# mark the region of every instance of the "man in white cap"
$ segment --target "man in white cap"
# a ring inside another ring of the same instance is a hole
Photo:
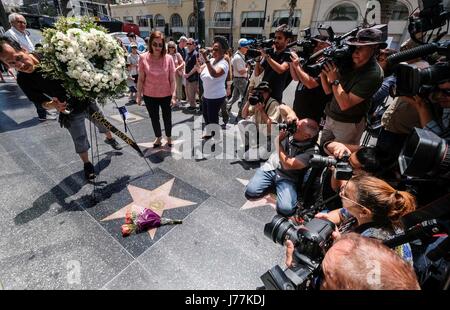
[[[228,111],[232,109],[233,104],[239,99],[242,99],[239,103],[239,110],[238,117],[241,117],[244,94],[246,88],[248,77],[247,73],[248,69],[246,65],[245,56],[248,50],[248,39],[241,38],[238,42],[238,51],[234,55],[231,62],[232,67],[233,71],[233,84],[234,88],[233,90],[232,97],[228,103]]]

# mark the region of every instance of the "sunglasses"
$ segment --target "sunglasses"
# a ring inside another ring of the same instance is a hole
[[[186,43],[186,45],[194,45],[191,43]]]
[[[157,44],[159,43],[152,43],[152,46],[156,48],[159,47],[159,48],[163,48],[164,46],[164,44],[163,43]]]
[[[447,96],[450,96],[450,89],[442,89],[438,88],[438,90],[442,93]]]
[[[171,49],[171,48],[175,49],[175,46],[170,46],[167,48]]]

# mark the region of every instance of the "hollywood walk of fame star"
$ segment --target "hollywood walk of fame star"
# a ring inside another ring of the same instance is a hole
[[[100,221],[107,221],[124,218],[127,210],[130,209],[138,214],[145,208],[151,209],[161,217],[163,213],[166,210],[189,206],[196,204],[195,202],[185,200],[171,196],[170,194],[175,178],[174,178],[153,190],[149,190],[137,187],[132,185],[128,185],[127,188],[133,200],[131,203],[105,218]],[[153,239],[156,233],[157,227],[148,231],[149,235]]]
[[[276,198],[271,195],[272,194],[268,194],[263,197],[259,199],[250,201],[251,200],[247,200],[245,204],[240,208],[240,210],[244,210],[249,209],[261,207],[269,205],[270,206],[274,209],[276,209]],[[242,179],[238,178],[236,178],[239,182],[245,186],[249,183],[249,180]]]
[[[182,144],[184,140],[173,140],[172,142],[173,146],[171,147],[167,146],[167,141],[163,139],[162,142],[161,140],[162,146],[160,147],[154,148],[152,143],[139,143],[138,145],[143,147],[144,149],[143,153],[145,157],[148,157],[152,155],[160,152],[164,152],[171,153],[181,156],[182,152],[179,151],[178,145]]]

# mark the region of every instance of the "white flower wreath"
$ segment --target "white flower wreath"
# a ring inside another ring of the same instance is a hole
[[[57,22],[54,29],[45,29],[43,44],[41,51],[42,55],[40,66],[45,73],[51,77],[62,81],[66,90],[70,96],[82,99],[97,99],[102,102],[111,97],[122,93],[126,88],[126,64],[123,50],[114,38],[99,27],[87,20],[75,21],[62,18]]]

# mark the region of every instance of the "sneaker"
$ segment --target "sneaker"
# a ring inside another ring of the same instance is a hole
[[[92,180],[96,178],[95,169],[94,171],[94,166],[89,162],[84,164],[84,174],[86,179],[88,180]]]
[[[40,117],[38,117],[39,121],[43,122],[49,120],[56,120],[57,118],[57,116],[52,114],[47,114],[44,118]]]
[[[104,142],[109,145],[115,150],[121,150],[122,148],[114,138],[110,139],[105,139]]]

